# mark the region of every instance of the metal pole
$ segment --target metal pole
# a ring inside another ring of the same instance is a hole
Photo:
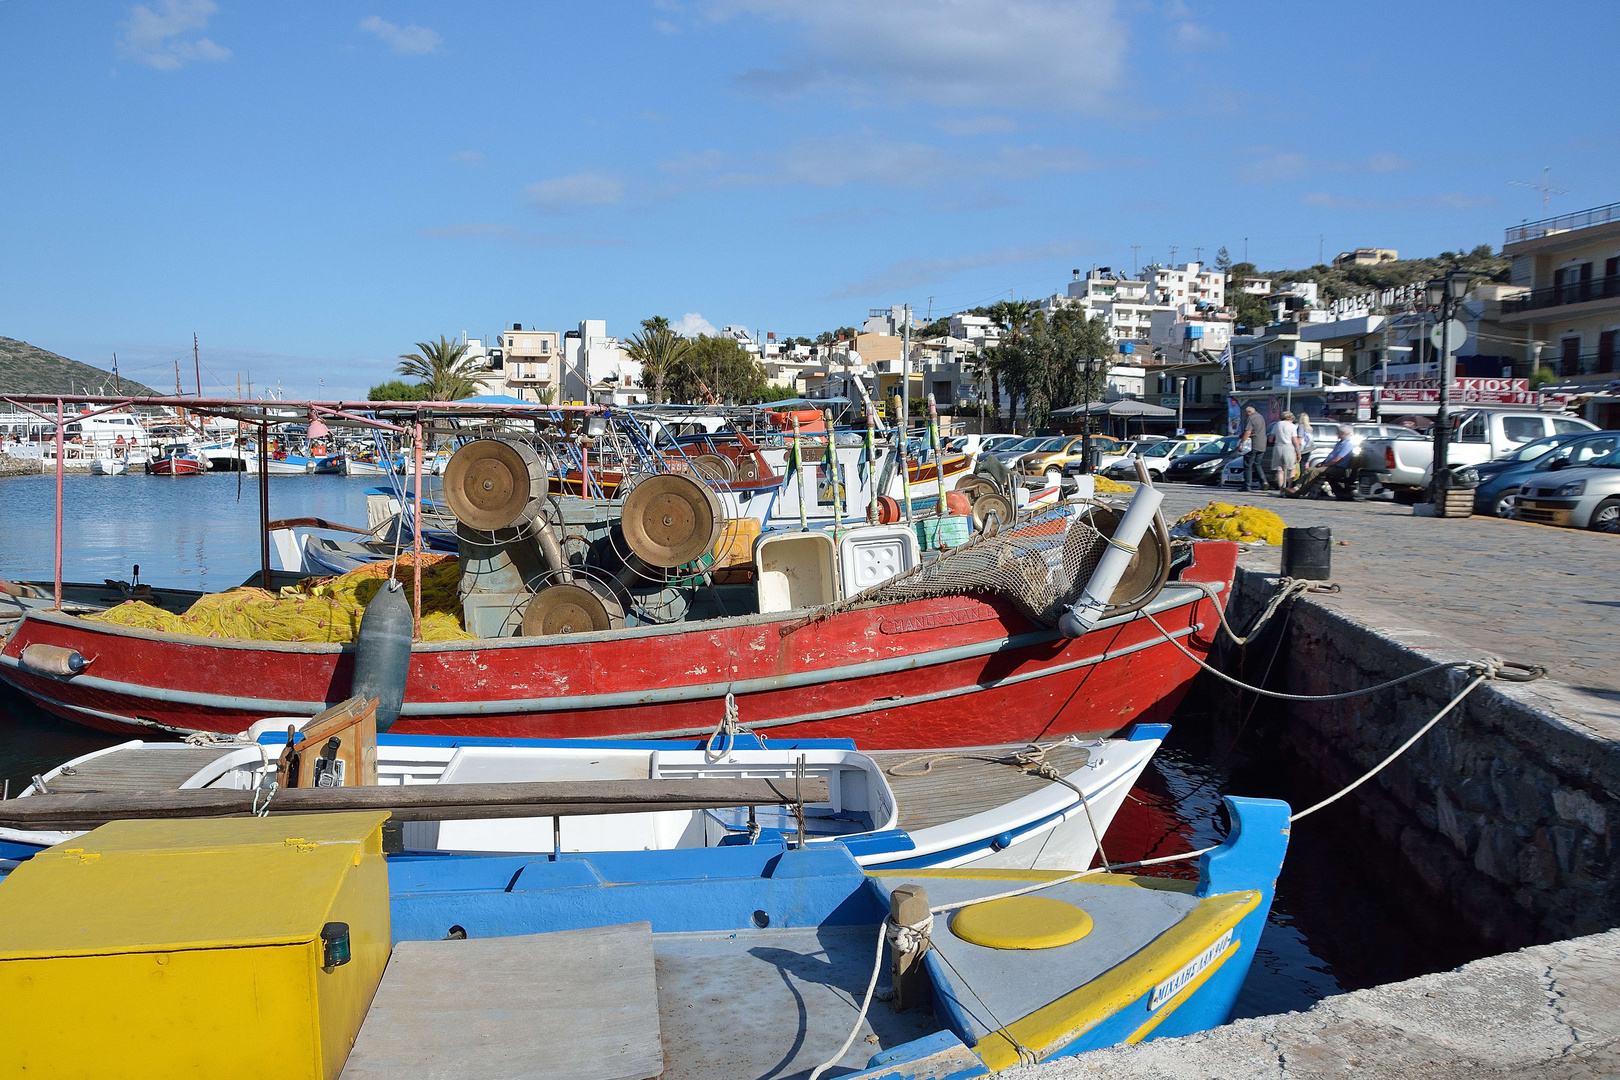
[[[1091,440],[1092,417],[1090,411],[1093,396],[1090,372],[1094,361],[1089,358],[1083,361],[1085,405],[1083,416],[1082,455],[1083,459],[1082,472],[1088,474],[1092,472]]]
[[[1449,412],[1452,356],[1449,329],[1453,303],[1450,298],[1448,281],[1448,295],[1442,303],[1441,312],[1442,353],[1440,360],[1439,403],[1436,422],[1434,464],[1434,481],[1438,502],[1444,503],[1442,476],[1448,466]]]
[[[909,439],[909,385],[911,350],[910,306],[906,303],[904,310],[903,343],[901,362],[901,383],[900,428],[905,438]]]
[[[1184,419],[1185,376],[1177,376],[1178,392],[1178,401],[1177,422],[1178,434],[1183,433],[1185,428]]]
[[[268,421],[261,419],[258,442],[259,500],[261,555],[261,587],[269,590],[271,570],[270,562],[268,476]]]
[[[64,468],[65,438],[65,411],[62,399],[57,398],[55,493],[54,579],[54,608],[60,611],[62,604]]]
[[[421,641],[421,578],[422,536],[421,525],[423,456],[422,449],[422,426],[419,418],[413,425],[415,477],[413,520],[413,641]]]

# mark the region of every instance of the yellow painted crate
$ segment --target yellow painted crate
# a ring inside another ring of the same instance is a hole
[[[380,835],[386,812],[114,823],[40,853],[0,881],[0,1014],[10,1018],[0,1045],[0,1075],[42,1077],[336,1078],[340,1073],[391,954],[388,885]],[[341,963],[341,945],[338,924],[346,924],[349,960]]]

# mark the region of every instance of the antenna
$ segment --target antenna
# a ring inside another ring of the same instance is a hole
[[[1202,261],[1201,254],[1202,250],[1202,246],[1195,246],[1195,261],[1201,265]]]
[[[1138,255],[1141,245],[1139,244],[1132,245],[1133,255],[1133,281],[1138,277]]]
[[[1543,192],[1544,216],[1547,212],[1551,195],[1561,195],[1570,194],[1570,192],[1562,189],[1557,189],[1550,186],[1550,166],[1546,166],[1544,170],[1543,180],[1539,183],[1515,181],[1508,181],[1509,185],[1525,187]]]

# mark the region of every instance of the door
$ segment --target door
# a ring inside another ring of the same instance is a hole
[[[1559,374],[1566,377],[1578,374],[1581,339],[1577,337],[1567,337],[1562,339],[1560,345],[1561,349]]]
[[[1599,339],[1597,362],[1597,372],[1602,373],[1610,373],[1614,371],[1616,336],[1617,330],[1609,330],[1601,333]]]

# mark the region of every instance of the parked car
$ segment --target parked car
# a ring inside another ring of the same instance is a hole
[[[948,453],[984,453],[1025,438],[1016,434],[996,433],[994,434],[972,434],[953,437],[944,442],[943,450]]]
[[[1352,442],[1363,465],[1358,467],[1365,468],[1371,463],[1364,453],[1367,440],[1423,440],[1424,436],[1404,426],[1375,423],[1358,423],[1352,425]],[[1314,443],[1307,457],[1307,466],[1318,464],[1328,456],[1338,441],[1336,424],[1313,424]],[[1244,487],[1244,461],[1239,457],[1223,466],[1221,484],[1226,486]],[[1262,465],[1269,479],[1274,470],[1269,449]]]
[[[1521,485],[1515,504],[1515,516],[1522,520],[1620,534],[1620,449],[1605,456],[1593,460],[1583,467],[1554,467]]]
[[[1547,474],[1554,471],[1587,466],[1620,448],[1620,432],[1607,431],[1582,435],[1552,437],[1562,441],[1549,447],[1543,445],[1552,439],[1538,440],[1508,459],[1476,467],[1482,477],[1474,496],[1475,513],[1510,518],[1522,485],[1546,479]],[[1527,461],[1512,460],[1539,446],[1541,450]]]
[[[1135,459],[1139,458],[1155,481],[1162,479],[1168,466],[1177,459],[1192,454],[1218,440],[1218,436],[1208,435],[1161,441],[1149,445],[1130,456],[1125,457],[1105,470],[1104,475],[1117,479],[1130,479],[1136,476]]]
[[[1046,438],[1040,437],[1023,436],[1013,441],[1001,444],[980,456],[994,458],[1010,468],[1014,468],[1019,458],[1038,447]]]
[[[1470,410],[1455,414],[1447,460],[1452,465],[1478,465],[1507,454],[1536,439],[1555,434],[1598,430],[1594,424],[1576,417],[1531,411]],[[1364,445],[1365,462],[1375,481],[1392,491],[1397,502],[1414,503],[1422,499],[1433,465],[1433,444],[1430,438],[1414,439],[1369,439]]]
[[[1205,445],[1194,452],[1185,454],[1173,459],[1164,471],[1163,479],[1167,481],[1217,485],[1222,483],[1223,469],[1235,458],[1241,461],[1242,456],[1237,450],[1240,440],[1239,436],[1227,436]]]
[[[1153,435],[1143,435],[1132,439],[1114,453],[1103,455],[1098,462],[1096,472],[1103,473],[1114,466],[1156,443],[1169,441],[1166,437]]]
[[[1069,436],[1047,440],[1037,450],[1021,459],[1020,471],[1029,476],[1039,476],[1052,471],[1062,472],[1069,464],[1083,462],[1084,436]],[[1111,436],[1093,434],[1090,439],[1093,452],[1107,455],[1121,452],[1125,444],[1120,440]]]

